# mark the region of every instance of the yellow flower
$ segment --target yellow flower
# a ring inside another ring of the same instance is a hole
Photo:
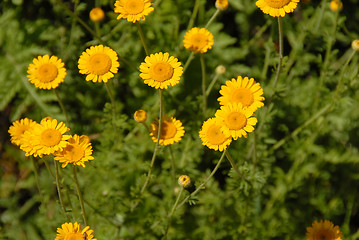
[[[352,49],[356,51],[359,51],[359,40],[353,40],[351,44]]]
[[[105,14],[103,10],[101,8],[95,7],[97,8],[94,8],[90,11],[89,16],[92,21],[96,22],[101,21],[105,18]]]
[[[134,117],[135,121],[139,122],[140,123],[145,122],[147,119],[147,112],[141,109],[139,110],[138,110],[134,113]]]
[[[178,184],[184,188],[187,188],[191,183],[191,182],[190,178],[186,175],[181,175],[178,179]]]
[[[326,240],[342,240],[342,234],[338,226],[333,226],[335,225],[331,222],[327,220],[322,220],[319,222],[315,221],[313,222],[311,227],[307,227],[306,239],[309,240],[317,240],[321,239]]]
[[[164,115],[162,118],[161,132],[160,137],[159,144],[162,145],[170,145],[180,141],[182,137],[183,137],[185,132],[181,122],[172,116]],[[152,136],[152,141],[157,142],[158,131],[159,125],[159,119],[157,119],[151,124],[150,131],[150,136]]]
[[[227,9],[228,7],[228,1],[226,0],[216,0],[215,4],[216,8],[222,11]]]
[[[257,119],[255,117],[251,117],[254,111],[250,108],[243,108],[241,103],[236,104],[229,103],[229,104],[221,107],[220,110],[216,111],[215,115],[221,125],[221,128],[225,136],[229,137],[231,136],[235,140],[241,136],[247,137],[247,132],[251,132],[255,129],[253,126],[257,123]]]
[[[61,151],[67,144],[67,140],[72,136],[63,134],[70,130],[70,129],[66,127],[62,121],[58,124],[56,119],[50,119],[48,120],[42,120],[40,124],[36,124],[32,129],[25,132],[23,140],[20,146],[20,148],[26,152],[27,156],[30,155],[38,156],[42,157],[42,155],[48,155],[53,153],[57,151]]]
[[[343,4],[341,0],[340,2],[337,0],[332,0],[330,3],[330,9],[334,12],[339,11],[337,10],[341,11],[343,8]]]
[[[24,136],[25,131],[26,131],[33,128],[37,123],[37,122],[27,118],[23,118],[25,119],[16,120],[18,121],[13,122],[12,126],[10,126],[8,131],[11,137],[11,143],[16,145],[19,146],[21,145],[22,140]]]
[[[45,56],[39,56],[33,59],[33,63],[29,64],[28,70],[27,71],[28,75],[27,76],[29,81],[34,84],[37,88],[42,89],[54,89],[58,87],[60,83],[64,82],[64,79],[66,75],[66,69],[64,68],[64,64],[61,59],[55,56],[43,55]]]
[[[287,13],[293,12],[296,7],[299,0],[258,0],[255,5],[261,9],[263,13],[268,14],[273,17],[280,17],[278,16],[284,17],[286,12]]]
[[[117,18],[117,20],[122,19],[127,19],[127,21],[135,23],[136,22],[140,20],[140,19],[145,20],[145,17],[155,9],[152,7],[152,0],[117,0],[115,3],[115,7],[114,12],[120,14]]]
[[[230,80],[226,81],[225,85],[221,85],[221,89],[219,92],[222,96],[217,99],[220,105],[226,105],[230,103],[241,103],[243,107],[251,107],[254,111],[264,105],[262,101],[264,100],[262,87],[260,87],[260,83],[256,83],[253,78],[244,77],[238,76],[237,79],[233,78]]]
[[[194,27],[187,32],[184,37],[183,43],[185,48],[195,53],[199,53],[197,52],[203,53],[207,52],[208,49],[211,49],[214,42],[213,36],[211,32],[204,28],[200,28]]]
[[[74,224],[70,223],[66,223],[62,224],[61,228],[57,228],[57,235],[55,239],[56,240],[98,240],[92,235],[93,231],[94,230],[91,230],[89,226],[85,227],[82,231],[79,223],[75,222]]]
[[[209,118],[208,120],[204,122],[201,129],[199,133],[199,135],[203,143],[201,143],[211,149],[222,151],[226,149],[230,144],[232,140],[232,137],[228,137],[224,135],[223,131],[221,129],[221,124],[219,123],[217,118]]]
[[[82,53],[78,61],[78,66],[80,74],[86,74],[86,81],[101,82],[106,82],[110,79],[114,77],[114,74],[118,73],[118,68],[120,65],[118,61],[118,57],[116,52],[110,48],[102,45],[92,46]]]
[[[71,137],[68,141],[68,145],[61,151],[55,152],[54,154],[55,158],[53,158],[61,163],[62,163],[62,168],[66,167],[69,163],[80,166],[85,167],[84,163],[90,160],[91,160],[95,159],[92,156],[92,147],[88,137],[84,135],[80,137],[79,136],[75,134],[75,135]]]
[[[169,53],[165,53],[159,52],[161,53],[152,54],[146,57],[144,62],[141,63],[140,68],[140,76],[144,81],[144,83],[152,87],[164,89],[167,89],[169,85],[173,86],[179,83],[180,78],[183,72],[183,69],[180,62],[178,62],[178,59],[172,56],[169,56]]]

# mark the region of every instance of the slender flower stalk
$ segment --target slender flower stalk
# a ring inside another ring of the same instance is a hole
[[[191,17],[189,21],[189,23],[187,27],[187,30],[192,28],[194,24],[195,19],[197,16],[199,10],[200,4],[200,0],[196,0],[195,3],[192,13]]]
[[[207,103],[206,86],[206,71],[205,66],[204,55],[202,54],[201,53],[200,58],[202,74],[202,91],[203,103],[202,101],[203,107],[203,115],[207,114],[206,113],[207,107]]]
[[[36,183],[39,193],[42,205],[43,203],[44,205],[44,201],[42,200],[44,200],[41,189],[40,184],[39,178],[37,165],[35,160],[33,156],[30,156],[31,159],[33,164],[34,171]]]
[[[180,203],[178,205],[174,210],[174,211],[178,208],[179,208],[186,203],[189,199],[197,194],[200,190],[204,188],[208,181],[211,179],[218,169],[223,160],[225,155],[226,155],[227,150],[224,150],[218,162],[215,167],[212,171],[210,175],[206,178],[204,182],[197,187],[195,191],[194,191],[190,194]]]
[[[185,64],[183,68],[183,74],[189,66],[194,57],[194,52],[191,52],[191,53],[187,59]]]
[[[171,158],[171,171],[172,177],[174,182],[176,182],[176,171],[175,160],[173,152],[171,145],[169,145],[169,149]]]
[[[225,153],[226,157],[230,163],[232,167],[239,176],[243,179],[244,179],[244,177],[237,167],[230,154],[227,148],[227,151]]]
[[[207,89],[206,90],[206,97],[208,97],[214,85],[218,79],[220,75],[221,74],[216,73],[210,83]]]
[[[168,221],[166,231],[164,235],[163,239],[167,239],[167,234],[172,222],[172,218],[174,213],[176,209],[183,192],[184,188],[183,186],[182,188],[181,186],[180,191],[174,204],[172,208],[171,212],[168,217]]]
[[[139,22],[136,22],[136,26],[138,30],[141,40],[142,43],[147,56],[151,55],[150,54],[150,52],[146,43],[146,42],[141,26]]]
[[[112,121],[115,134],[116,132],[116,127],[115,123],[116,117],[116,110],[115,99],[112,93],[108,82],[105,82],[106,89],[111,101],[112,107]]]
[[[78,195],[80,203],[81,209],[81,214],[82,214],[85,226],[88,226],[88,224],[85,210],[84,205],[83,197],[82,195],[78,181],[77,174],[77,170],[76,165],[73,165],[73,171],[74,179]]]
[[[42,158],[44,163],[50,174],[55,180],[56,178],[56,177],[54,173],[53,173],[47,160],[47,158],[43,158],[45,157]]]
[[[216,11],[212,16],[207,23],[204,28],[206,28],[206,30],[215,19],[219,14],[221,11],[222,10],[218,9]]]
[[[67,126],[70,127],[68,115],[63,103],[62,100],[59,95],[58,91],[55,89],[53,89],[53,90],[55,94],[59,104],[64,115],[65,115],[66,121]]]
[[[63,211],[66,217],[68,222],[70,221],[70,219],[68,215],[67,214],[66,208],[64,203],[62,194],[61,190],[62,188],[60,184],[60,178],[59,180],[60,176],[59,175],[58,164],[56,160],[54,160],[55,167],[56,177],[55,176],[56,182],[57,190],[60,203]]]

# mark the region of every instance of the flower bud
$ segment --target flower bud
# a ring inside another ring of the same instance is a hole
[[[353,40],[351,45],[352,49],[356,50],[354,51],[359,51],[359,40]]]
[[[226,68],[222,65],[218,65],[220,66],[217,66],[215,70],[218,75],[222,75],[225,74],[226,70]]]
[[[191,180],[190,180],[189,176],[185,175],[181,175],[178,179],[178,184],[183,187],[185,188],[189,186],[191,184]]]
[[[332,0],[330,3],[330,9],[334,12],[339,11],[337,10],[341,11],[343,9],[343,5],[341,1],[340,2],[337,0]]]
[[[147,112],[141,109],[139,110],[137,110],[134,114],[134,118],[137,122],[141,123],[146,121],[147,119]]]
[[[223,11],[227,9],[228,7],[228,1],[226,0],[216,0],[215,5],[217,9]]]
[[[102,21],[104,19],[105,15],[104,11],[100,8],[93,8],[90,12],[89,16],[91,20],[95,22]]]

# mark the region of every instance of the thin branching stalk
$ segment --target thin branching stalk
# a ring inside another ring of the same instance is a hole
[[[168,146],[170,152],[171,160],[171,170],[172,178],[175,184],[176,180],[176,169],[175,160],[173,152],[171,145]]]
[[[345,63],[341,69],[339,80],[336,87],[335,92],[334,99],[337,99],[338,97],[339,92],[340,92],[343,79],[344,75],[349,64],[356,52],[355,50],[351,49],[351,51],[350,55]]]
[[[197,16],[200,5],[200,1],[202,0],[196,0],[195,3],[192,13],[192,14],[187,27],[187,30],[191,29],[194,25],[194,22]]]
[[[179,208],[186,203],[189,199],[197,194],[200,190],[204,188],[208,181],[211,179],[218,169],[226,154],[227,150],[224,150],[224,151],[221,156],[218,162],[215,167],[212,171],[210,175],[206,178],[204,182],[197,187],[195,191],[194,191],[190,194],[179,204],[178,205],[175,209]]]
[[[88,226],[88,224],[85,210],[83,197],[81,192],[77,176],[77,166],[75,165],[73,165],[73,174],[76,187],[79,200],[81,208],[81,214],[82,214],[85,226]]]
[[[208,97],[210,93],[213,88],[214,85],[218,79],[220,75],[221,74],[218,74],[216,73],[210,83],[207,89],[206,90],[206,97]]]
[[[228,150],[225,153],[226,157],[230,163],[235,172],[243,179],[244,179],[244,177],[237,167],[230,154]]]
[[[34,171],[36,184],[39,192],[41,203],[44,204],[44,200],[41,189],[40,184],[39,176],[38,171],[37,164],[33,156],[30,156],[31,159],[33,164]]]
[[[70,219],[67,213],[66,208],[64,203],[62,194],[61,190],[62,188],[60,184],[60,179],[58,167],[59,167],[57,162],[55,159],[54,162],[56,175],[55,180],[56,178],[56,183],[58,195],[61,206],[64,213],[66,217],[68,222],[70,221]]]
[[[116,123],[115,125],[116,117],[116,106],[115,99],[112,93],[108,82],[105,82],[106,89],[111,101],[112,107],[112,122],[114,130],[115,135],[116,133]]]
[[[136,22],[136,26],[138,30],[141,40],[142,43],[147,56],[151,55],[150,54],[150,52],[146,43],[146,42],[141,26],[139,22]]]
[[[42,158],[45,165],[50,174],[53,178],[54,179],[56,179],[56,177],[54,173],[53,173],[49,164],[47,160],[47,158]]]
[[[163,240],[167,239],[167,237],[168,231],[171,225],[172,221],[173,215],[176,209],[183,192],[184,188],[182,187],[181,186],[180,191],[174,204],[172,208],[171,212],[168,217],[168,221],[166,231],[164,235]]]
[[[206,30],[215,19],[219,14],[221,11],[222,10],[217,9],[216,11],[209,20],[207,24],[206,24],[204,28],[206,28]]]
[[[191,53],[187,59],[185,64],[183,68],[183,75],[185,71],[186,71],[194,57],[194,52],[191,52]]]
[[[67,112],[62,101],[61,97],[59,95],[58,91],[55,89],[53,89],[56,96],[58,102],[62,111],[65,116],[67,126],[70,128],[70,124]]]
[[[202,75],[202,101],[203,107],[202,105],[203,110],[203,114],[204,116],[206,115],[207,105],[206,85],[206,68],[204,59],[204,55],[202,53],[200,56],[201,67]]]

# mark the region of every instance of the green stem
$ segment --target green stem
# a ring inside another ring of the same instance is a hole
[[[187,69],[194,57],[194,52],[191,52],[191,53],[188,58],[183,68],[183,75],[184,73]]]
[[[112,93],[108,82],[105,82],[106,89],[111,101],[112,107],[112,122],[115,134],[116,134],[116,123],[115,125],[116,117],[116,110],[115,99]]]
[[[150,54],[150,52],[146,43],[145,39],[141,26],[139,22],[136,22],[136,24],[141,40],[142,43],[147,56],[151,55]]]
[[[317,33],[321,24],[324,14],[327,2],[326,0],[322,0],[321,4],[320,15],[319,15],[317,23],[315,27],[314,33]]]
[[[244,179],[244,177],[237,167],[234,161],[233,162],[233,158],[230,155],[229,151],[227,150],[225,153],[226,156],[232,167],[239,176],[243,179]]]
[[[39,178],[37,165],[35,160],[33,156],[30,156],[31,159],[33,164],[34,171],[36,184],[38,189],[42,205],[43,203],[44,205],[44,200],[40,186],[40,183]]]
[[[208,97],[213,87],[220,75],[216,73],[209,85],[206,91],[206,97]]]
[[[67,112],[61,99],[57,90],[55,89],[53,89],[56,96],[61,109],[64,115],[65,115],[67,126],[70,128],[69,120]]]
[[[193,27],[196,16],[197,16],[200,5],[200,0],[196,0],[195,3],[192,13],[191,17],[189,21],[189,23],[187,27],[187,30],[191,29]]]
[[[79,198],[81,209],[81,214],[82,214],[85,226],[88,226],[88,224],[85,210],[84,205],[84,203],[82,193],[81,193],[79,184],[77,176],[77,170],[76,165],[73,165],[73,173],[76,186],[77,192]]]
[[[352,49],[350,55],[345,63],[341,69],[340,77],[336,87],[334,98],[335,99],[337,99],[339,91],[340,91],[341,85],[343,80],[344,74],[346,71],[346,69],[356,52],[356,51]]]
[[[44,157],[42,158],[44,163],[50,174],[55,180],[56,178],[56,177],[52,171],[50,167],[46,157]]]
[[[216,11],[212,16],[208,22],[205,26],[204,28],[208,29],[209,26],[215,19],[219,14],[221,11],[222,10],[217,9]]]
[[[169,149],[171,158],[171,172],[174,184],[176,181],[176,173],[175,160],[173,152],[171,145],[169,145]]]
[[[210,175],[206,178],[204,182],[197,187],[195,191],[194,191],[190,194],[179,204],[178,205],[174,210],[175,210],[185,204],[189,199],[197,194],[207,183],[212,177],[215,174],[224,158],[225,154],[226,154],[227,150],[224,150],[224,151],[218,162],[215,167],[212,171]]]
[[[54,160],[55,169],[56,175],[55,180],[56,178],[56,183],[58,195],[61,206],[64,213],[66,217],[68,222],[70,221],[70,219],[68,215],[67,214],[66,208],[64,203],[61,190],[62,188],[60,184],[60,178],[59,180],[60,176],[59,175],[58,164],[56,160]]]
[[[203,107],[203,113],[204,117],[206,115],[207,105],[206,85],[206,71],[205,66],[204,55],[202,54],[201,53],[200,58],[202,74],[202,97],[203,103],[202,101]]]
[[[168,217],[168,222],[165,234],[164,235],[163,239],[167,239],[167,237],[168,231],[170,227],[172,222],[172,218],[175,211],[179,202],[179,200],[181,197],[184,189],[185,188],[181,187],[180,191],[176,200],[172,208],[170,215]]]

